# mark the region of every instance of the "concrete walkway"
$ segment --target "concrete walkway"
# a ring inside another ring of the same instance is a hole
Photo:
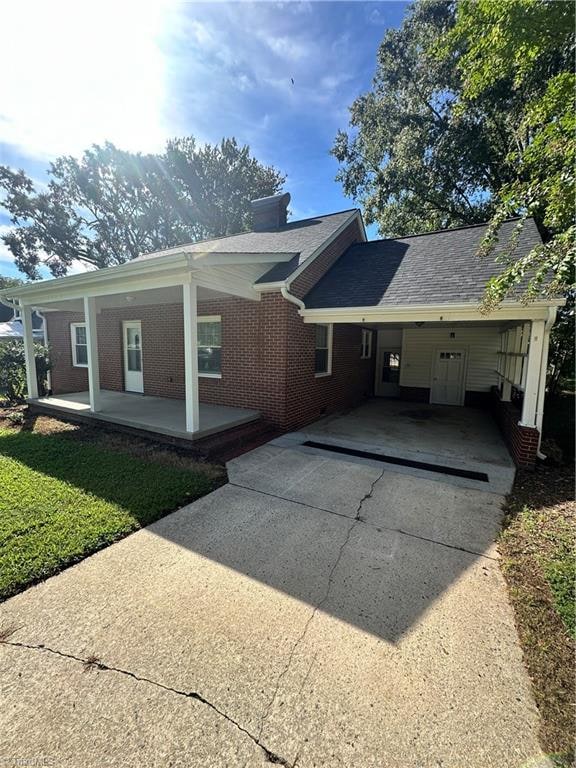
[[[538,720],[493,542],[499,528],[501,496],[438,479],[393,472],[383,467],[269,444],[229,463],[229,485],[4,603],[0,608],[2,705],[0,712],[0,755],[5,766],[23,759],[65,768],[265,766],[273,763],[302,768],[518,768],[541,755],[537,741]]]

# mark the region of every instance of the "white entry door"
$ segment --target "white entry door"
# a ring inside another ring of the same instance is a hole
[[[450,405],[463,405],[465,392],[464,385],[464,378],[466,358],[466,354],[464,350],[440,349],[436,351],[433,373],[430,399],[430,403]]]
[[[143,393],[144,389],[143,382],[142,353],[142,340],[141,325],[140,321],[123,321],[124,372],[125,391]]]
[[[393,348],[387,349],[383,347],[379,347],[376,355],[375,392],[376,396],[391,397],[398,397],[400,390],[399,383],[401,356],[401,348]]]

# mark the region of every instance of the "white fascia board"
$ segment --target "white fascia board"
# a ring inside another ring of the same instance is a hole
[[[547,318],[549,307],[564,304],[565,300],[558,299],[525,304],[514,302],[505,302],[488,314],[481,312],[478,305],[464,304],[414,305],[387,307],[330,308],[324,309],[304,309],[300,313],[306,323],[413,322],[439,322],[511,320],[534,320]]]
[[[18,294],[21,306],[42,306],[52,302],[65,301],[89,297],[96,297],[169,287],[190,282],[192,276],[189,270],[178,270],[150,276],[143,276],[127,275],[111,280],[92,283],[75,284],[71,286],[64,284],[57,286],[47,286],[42,290]]]
[[[254,289],[258,291],[266,291],[287,287],[289,288],[291,284],[307,267],[311,265],[314,261],[355,219],[359,220],[364,241],[367,241],[366,232],[360,210],[355,210],[350,215],[328,238],[299,265],[297,269],[288,276],[285,280],[266,283],[262,283],[254,284]]]
[[[144,261],[134,261],[113,267],[109,267],[80,274],[46,280],[5,289],[0,294],[8,298],[17,298],[22,299],[29,304],[28,298],[43,295],[49,292],[68,291],[73,291],[78,287],[77,296],[87,295],[83,290],[119,280],[123,278],[143,276],[148,278],[179,266],[187,267],[187,259],[181,255],[176,255],[167,259],[163,259],[161,264],[151,264]]]

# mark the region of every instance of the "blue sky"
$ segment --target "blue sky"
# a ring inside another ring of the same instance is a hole
[[[348,126],[348,108],[356,96],[368,90],[374,73],[378,46],[386,29],[400,25],[408,3],[394,2],[175,3],[169,0],[147,3],[101,1],[90,5],[63,2],[38,4],[32,16],[26,2],[4,5],[1,18],[11,31],[0,49],[0,72],[15,71],[14,78],[4,76],[0,83],[0,163],[24,169],[39,183],[45,181],[48,161],[61,154],[78,154],[92,143],[108,139],[127,150],[160,151],[167,137],[192,134],[202,141],[215,142],[232,134],[263,162],[274,165],[287,175],[285,189],[291,193],[293,219],[353,207],[335,180],[337,162],[328,154],[338,129]],[[0,244],[0,274],[18,274],[5,247]],[[9,224],[7,217],[0,209],[0,235]],[[27,56],[22,56],[22,40],[26,41]]]

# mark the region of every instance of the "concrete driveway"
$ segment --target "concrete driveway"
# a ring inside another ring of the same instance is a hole
[[[229,485],[4,603],[0,608],[2,705],[0,712],[0,755],[3,765],[94,766],[266,766],[385,768],[516,768],[541,755],[537,740],[538,720],[493,542],[499,528],[501,496],[437,477],[394,472],[382,465],[312,452],[279,440],[229,463]]]

